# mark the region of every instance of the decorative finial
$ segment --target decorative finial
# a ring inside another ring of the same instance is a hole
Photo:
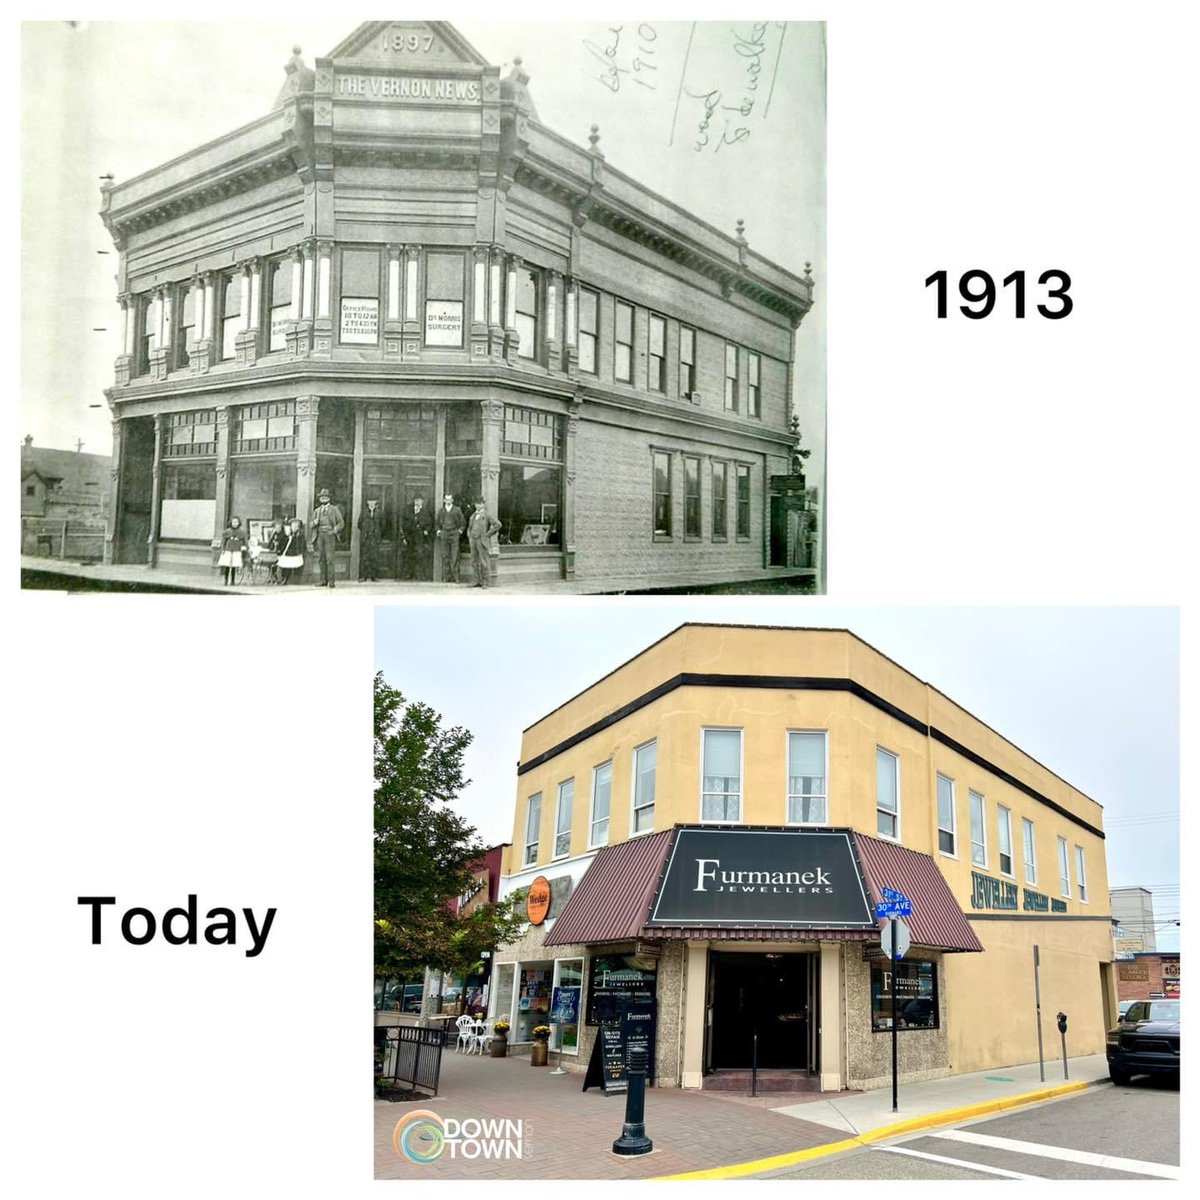
[[[592,124],[590,128],[591,131],[588,140],[593,150],[596,150],[600,139],[598,124]]]
[[[746,240],[744,235],[745,223],[743,219],[739,218],[736,223],[736,228],[737,240],[744,243]]]
[[[811,262],[806,260],[805,267],[805,274],[806,278],[811,278]]]

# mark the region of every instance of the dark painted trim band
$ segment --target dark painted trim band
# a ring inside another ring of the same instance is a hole
[[[931,737],[1009,785],[1096,836],[1104,839],[1104,832],[934,727],[930,726],[850,678],[806,677],[696,673],[684,672],[674,676],[517,767],[519,776],[538,767],[675,690],[684,686],[783,690],[847,692],[924,736]]]

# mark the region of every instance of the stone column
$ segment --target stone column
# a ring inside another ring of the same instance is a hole
[[[214,361],[215,347],[213,336],[215,297],[215,281],[213,272],[204,272],[199,278],[198,303],[196,317],[196,343],[191,356],[191,364],[197,373],[208,373]]]
[[[121,293],[118,298],[123,314],[123,327],[122,350],[115,362],[115,385],[124,386],[128,384],[132,375],[137,307],[136,298],[129,293]]]
[[[327,358],[331,356],[333,336],[333,324],[331,310],[331,271],[333,247],[333,242],[323,240],[317,243],[316,286],[316,310],[313,323],[312,346],[313,357]]]
[[[316,434],[320,398],[315,395],[304,395],[297,398],[296,415],[297,437],[297,514],[304,523],[306,542],[310,533],[309,526],[315,505],[315,483],[317,467]]]
[[[565,279],[566,309],[566,318],[564,338],[564,368],[569,377],[574,380],[578,379],[578,306],[579,292],[577,280],[569,277]]]
[[[488,357],[488,278],[489,274],[488,249],[483,246],[476,246],[473,251],[472,290],[472,309],[469,344],[472,362],[484,360]]]
[[[116,549],[123,497],[123,482],[122,478],[123,458],[123,422],[118,418],[111,421],[112,433],[112,452],[110,472],[111,492],[111,506],[106,521],[103,560],[107,566],[116,562]]]
[[[152,478],[150,524],[147,541],[147,564],[151,567],[157,566],[157,548],[160,531],[161,503],[161,471],[163,444],[166,418],[164,414],[157,414],[154,418],[154,443],[152,467]]]
[[[203,329],[205,317],[205,290],[203,278],[199,275],[195,275],[190,282],[190,293],[193,305],[193,344],[191,348],[183,347],[188,355],[188,364],[191,369],[198,370],[200,366],[197,355],[197,348],[203,339]]]
[[[515,363],[519,344],[519,336],[516,326],[516,302],[517,274],[522,265],[522,261],[519,256],[511,255],[507,257],[507,272],[505,292],[505,357],[510,364]]]
[[[821,943],[820,948],[820,972],[819,976],[821,1021],[818,1036],[820,1051],[820,1087],[822,1091],[836,1091],[842,1088],[843,1070],[841,1048],[843,1033],[841,1025],[841,944]]]
[[[683,1019],[683,1059],[681,1072],[682,1088],[701,1088],[703,1081],[703,1062],[706,1015],[707,970],[708,942],[688,941],[685,964],[685,998]]]
[[[578,433],[582,403],[578,398],[572,402],[566,421],[566,434],[564,446],[564,470],[562,501],[562,519],[560,523],[560,536],[563,554],[563,575],[565,579],[573,579],[575,575],[575,562],[576,550],[574,520],[574,488],[576,473]]]
[[[384,325],[384,359],[390,361],[399,361],[401,357],[403,336],[402,306],[403,302],[403,279],[404,247],[398,244],[387,246],[388,261],[387,280],[387,304]]]
[[[150,378],[158,381],[165,380],[168,372],[169,342],[170,331],[169,322],[169,298],[165,290],[160,288],[155,291],[153,301],[154,306],[152,324],[155,333],[154,342],[149,355]]]
[[[481,485],[486,510],[490,515],[499,517],[498,503],[501,447],[503,434],[504,406],[501,401],[489,398],[481,401]],[[498,557],[492,557],[489,564],[491,579],[495,582],[498,566]]]
[[[305,328],[305,321],[311,319],[305,317],[305,294],[306,280],[311,279],[311,269],[305,266],[308,261],[306,247],[296,246],[292,252],[292,299],[290,317],[286,332],[286,345],[288,356],[297,357],[306,355],[309,342],[309,333],[301,333]]]
[[[228,521],[230,455],[231,449],[231,414],[228,406],[220,406],[215,409],[216,423],[216,469],[215,525],[212,544],[214,566],[219,555],[222,535]]]
[[[240,278],[241,307],[238,331],[235,338],[235,360],[238,366],[252,366],[257,356],[257,320],[253,311],[255,294],[258,290],[258,265],[256,260],[247,260],[240,265],[241,280]]]
[[[504,356],[504,338],[502,301],[504,272],[503,251],[499,246],[493,245],[490,249],[489,274],[489,298],[488,311],[489,333],[489,353],[492,358],[499,359]]]
[[[420,361],[421,341],[421,332],[418,314],[418,274],[422,246],[409,244],[405,248],[402,352],[403,361],[410,362]]]
[[[562,293],[562,275],[555,271],[549,271],[547,275],[545,335],[547,368],[552,371],[559,369],[560,336],[559,325],[559,298]]]

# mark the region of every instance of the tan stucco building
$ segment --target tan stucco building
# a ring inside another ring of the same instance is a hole
[[[654,999],[657,1083],[692,1088],[749,1069],[755,1030],[758,1064],[826,1089],[881,1086],[890,1076],[891,983],[873,909],[887,887],[912,899],[912,946],[896,976],[901,1077],[912,1080],[1037,1060],[1034,947],[1038,957],[1042,1033],[1050,1057],[1059,1043],[1054,1014],[1068,1012],[1072,1054],[1100,1052],[1116,1006],[1102,808],[937,690],[845,630],[683,625],[534,724],[523,735],[505,892],[545,877],[553,895],[549,919],[497,954],[492,1007],[520,1024],[523,1000],[535,1014],[561,975],[581,982],[580,1020],[566,1049],[585,1057],[595,1038],[593,991],[611,987]]]

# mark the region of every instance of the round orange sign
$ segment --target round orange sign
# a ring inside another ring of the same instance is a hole
[[[534,925],[539,925],[543,923],[548,913],[551,899],[551,891],[549,881],[543,876],[539,876],[531,883],[527,896],[527,912],[530,923]]]

